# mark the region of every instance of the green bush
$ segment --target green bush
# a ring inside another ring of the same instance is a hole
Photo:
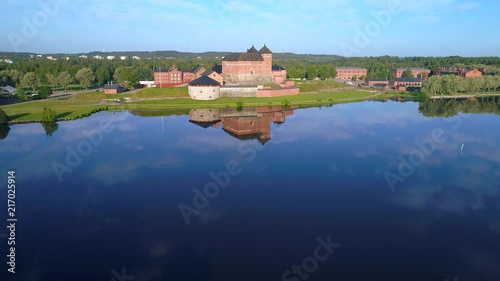
[[[26,100],[26,92],[24,88],[22,87],[17,87],[16,89],[16,93],[14,97],[21,100]]]
[[[0,110],[0,125],[3,125],[8,123],[9,119],[8,115],[1,109]]]
[[[237,109],[238,111],[242,111],[243,109],[243,102],[239,101],[235,104],[237,105]]]
[[[286,99],[282,101],[281,104],[282,108],[285,109],[289,109],[290,107],[290,101],[287,99]]]
[[[57,121],[57,115],[55,111],[49,108],[44,107],[43,109],[42,118],[42,122],[45,123],[53,123]]]
[[[38,98],[41,99],[45,99],[49,97],[52,93],[52,88],[49,86],[41,86],[39,87]]]

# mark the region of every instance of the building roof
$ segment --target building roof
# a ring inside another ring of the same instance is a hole
[[[117,83],[115,84],[108,84],[104,85],[104,89],[107,90],[117,90],[123,87],[119,84]]]
[[[259,52],[261,54],[273,54],[273,53],[264,43],[264,45]]]
[[[207,76],[203,75],[203,76],[190,82],[189,85],[206,85],[219,86],[220,84],[219,82]]]
[[[264,61],[264,60],[261,54],[257,53],[233,53],[225,56],[224,61]]]
[[[343,67],[336,67],[336,69],[344,69],[359,70],[367,70],[366,68],[358,67],[347,67],[341,66]]]
[[[379,81],[380,82],[381,81],[388,82],[388,80],[384,78],[373,78],[371,79],[367,79],[367,81]]]
[[[374,84],[373,87],[386,87],[389,85],[385,84]]]
[[[415,70],[430,71],[430,69],[424,68],[404,67],[400,67],[402,68],[393,68],[393,70],[402,70],[404,71],[409,69],[410,70]]]
[[[222,74],[222,65],[217,65],[212,68],[212,69],[216,72],[220,74]]]
[[[201,74],[203,76],[204,75],[208,76],[214,72],[219,73],[217,74],[221,74],[222,72],[222,66],[217,65],[217,66],[214,67],[214,68],[206,70],[205,72]]]
[[[422,82],[422,79],[420,78],[413,78],[407,77],[404,77],[400,78],[396,78],[395,80],[399,82],[411,82],[413,83],[418,82]]]
[[[286,70],[284,67],[276,65],[273,65],[272,67],[272,71],[277,71]]]
[[[200,71],[202,68],[203,70],[203,66],[199,65],[195,67],[191,70],[192,73],[196,73]]]
[[[257,50],[254,46],[253,44],[251,48],[247,50],[247,53],[259,53],[259,51],[257,51]]]
[[[0,88],[1,89],[10,93],[15,93],[16,91],[17,90],[13,87],[8,85],[9,86],[1,87]]]

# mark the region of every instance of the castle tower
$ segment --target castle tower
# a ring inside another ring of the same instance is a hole
[[[272,74],[273,53],[265,44],[264,44],[263,48],[258,52],[263,56],[265,67],[265,72],[268,74]]]

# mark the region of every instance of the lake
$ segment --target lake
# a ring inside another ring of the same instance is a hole
[[[304,109],[274,107],[233,109],[202,109],[172,112],[103,112],[84,119],[50,125],[33,124],[15,125],[2,129],[0,144],[2,181],[0,247],[3,261],[11,250],[7,238],[12,235],[7,218],[7,172],[15,169],[15,276],[7,271],[11,267],[2,261],[1,280],[63,281],[242,280],[429,280],[500,280],[500,104],[498,98],[485,101],[365,102]]]

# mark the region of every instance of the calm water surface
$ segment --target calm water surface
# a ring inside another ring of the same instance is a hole
[[[16,205],[16,275],[8,274],[5,261],[1,267],[2,280],[81,281],[223,280],[431,280],[500,280],[500,116],[489,113],[460,114],[450,117],[428,117],[441,110],[425,109],[417,103],[365,102],[327,107],[284,111],[276,108],[233,110],[196,110],[184,115],[145,117],[127,112],[104,112],[82,120],[59,123],[48,137],[41,124],[15,125],[5,132],[0,142],[2,186],[0,233],[6,233],[7,170],[15,169],[17,182]],[[9,251],[4,234],[0,239],[2,262]]]

